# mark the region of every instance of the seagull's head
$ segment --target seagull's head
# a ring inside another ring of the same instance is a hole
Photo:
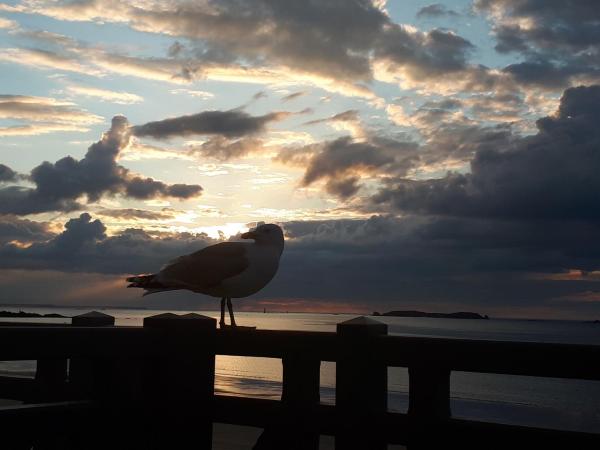
[[[284,240],[283,231],[278,225],[272,224],[264,224],[259,226],[255,229],[242,234],[241,239],[253,239],[257,244],[274,245],[279,246],[283,251]]]

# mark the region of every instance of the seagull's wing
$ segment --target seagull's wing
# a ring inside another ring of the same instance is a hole
[[[179,286],[191,289],[200,289],[215,286],[224,280],[239,274],[245,270],[249,264],[246,254],[246,244],[235,242],[224,242],[203,249],[188,255],[182,256],[174,260],[161,269],[159,275],[162,283],[169,286]]]

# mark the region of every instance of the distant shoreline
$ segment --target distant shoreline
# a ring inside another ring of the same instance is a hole
[[[69,317],[57,313],[53,313],[43,314],[27,312],[21,310],[17,312],[7,311],[0,311],[0,318],[69,318]]]
[[[407,317],[443,318],[464,319],[489,320],[489,316],[471,312],[440,313],[431,313],[413,310],[402,310],[398,311],[391,311],[383,313],[374,312],[373,316]]]

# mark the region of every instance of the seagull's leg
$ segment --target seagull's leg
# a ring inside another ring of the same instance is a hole
[[[227,298],[223,297],[221,299],[221,313],[219,325],[221,329],[225,327],[225,305],[226,299]]]
[[[231,299],[230,297],[227,297],[227,304],[230,317],[231,326],[234,327],[236,326],[233,311]]]

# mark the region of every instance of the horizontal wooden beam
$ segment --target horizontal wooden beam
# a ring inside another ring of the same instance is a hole
[[[370,343],[374,357],[383,364],[390,366],[407,367],[416,366],[439,366],[450,370],[489,373],[600,380],[600,366],[594,363],[600,360],[600,346],[545,343],[511,342],[392,336],[375,337]],[[145,357],[196,352],[202,349],[202,341],[191,333],[175,345],[158,330],[136,327],[43,327],[0,326],[0,342],[11,342],[0,349],[0,360],[35,360],[47,358],[93,357]],[[343,345],[335,333],[320,332],[260,330],[245,332],[218,331],[216,335],[215,350],[217,355],[228,355],[275,358],[283,358],[289,355],[304,355],[323,361],[336,361],[343,352]]]
[[[600,346],[588,345],[521,342],[510,342],[433,338],[385,336],[377,339],[373,348],[377,358],[389,366],[403,367],[424,366],[441,367],[456,371],[520,375],[595,380],[600,380],[600,365],[594,363],[600,360]]]
[[[535,442],[537,449],[539,443],[541,448],[556,448],[556,443],[563,448],[592,449],[600,448],[600,434],[577,432],[473,421],[461,419],[451,419],[433,422],[427,428],[428,434],[424,436],[416,431],[419,427],[414,427],[410,417],[406,414],[388,412],[383,415],[373,417],[372,422],[375,432],[385,437],[386,441],[391,444],[409,445],[411,442],[422,441],[428,437],[443,440],[448,447],[467,448],[505,449],[515,445],[515,443]],[[217,395],[215,399],[215,422],[256,427],[260,428],[283,419],[280,401]],[[334,436],[340,420],[335,411],[335,406],[320,404],[310,415],[311,425],[321,434]]]
[[[443,439],[447,446],[453,444],[461,448],[475,448],[504,449],[517,443],[536,442],[536,447],[561,448],[594,449],[600,448],[600,434],[546,429],[475,421],[460,419],[450,419],[432,423],[429,432],[430,436]],[[67,418],[79,417],[80,420],[100,411],[91,402],[80,401],[37,405],[23,405],[0,407],[0,421],[5,429],[15,431],[25,426],[29,429],[34,429],[37,423],[60,423]],[[259,427],[274,423],[285,418],[281,413],[282,406],[280,401],[216,395],[214,405],[214,422]],[[423,436],[414,431],[410,418],[405,414],[387,412],[382,416],[372,417],[376,432],[382,434],[389,443],[406,445],[417,440],[422,440]],[[309,417],[312,424],[321,434],[334,435],[338,426],[338,418],[333,405],[319,405]],[[430,432],[435,429],[435,433]]]

